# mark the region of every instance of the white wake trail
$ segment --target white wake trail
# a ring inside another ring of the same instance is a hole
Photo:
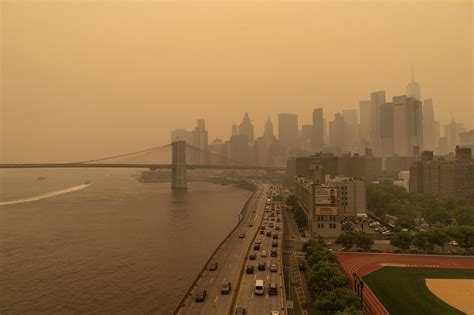
[[[5,201],[0,201],[0,206],[17,204],[36,201],[53,197],[73,192],[82,190],[90,186],[92,184],[82,184],[80,185],[74,186],[67,188],[50,192],[34,196],[19,199],[15,200]]]

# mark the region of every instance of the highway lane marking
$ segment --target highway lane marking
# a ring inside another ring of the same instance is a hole
[[[212,283],[214,279],[215,278],[211,278],[210,283]]]
[[[216,302],[217,302],[217,301],[219,297],[220,296],[216,296],[215,300],[213,301]]]

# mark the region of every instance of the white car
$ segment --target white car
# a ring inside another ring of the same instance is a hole
[[[267,253],[264,249],[262,252],[261,250],[260,256],[263,257],[267,257]]]

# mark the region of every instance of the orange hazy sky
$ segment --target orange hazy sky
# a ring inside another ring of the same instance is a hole
[[[271,116],[276,132],[278,112],[299,113],[300,123],[310,123],[312,108],[323,106],[326,118],[332,120],[336,111],[358,107],[359,100],[368,99],[371,91],[384,89],[389,97],[405,94],[406,85],[411,79],[411,64],[415,65],[415,79],[421,84],[422,98],[433,98],[436,118],[443,124],[454,118],[472,129],[474,118],[472,66],[473,62],[472,1],[211,1],[101,1],[87,0],[43,1],[1,0],[1,160],[5,162],[52,161],[72,161],[117,154],[168,143],[173,128],[194,128],[197,117],[205,119],[211,142],[215,137],[229,138],[232,123],[240,121],[245,111],[249,112],[257,135],[261,135],[267,115]]]

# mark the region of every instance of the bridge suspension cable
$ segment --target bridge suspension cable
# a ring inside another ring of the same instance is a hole
[[[167,144],[165,145],[159,146],[143,150],[133,152],[119,155],[101,158],[97,159],[87,160],[77,162],[67,163],[65,164],[83,164],[96,162],[108,160],[116,158],[119,158],[138,154],[143,153],[149,152],[154,150],[163,149],[171,146],[171,144]]]

